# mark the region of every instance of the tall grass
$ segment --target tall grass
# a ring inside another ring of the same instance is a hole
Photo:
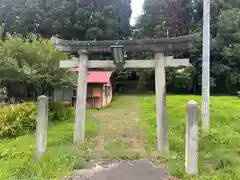
[[[167,164],[170,171],[173,175],[186,179],[236,179],[240,179],[240,99],[233,97],[211,97],[211,130],[207,133],[199,133],[199,158],[200,176],[196,177],[189,177],[185,175],[184,161],[185,141],[186,103],[190,100],[195,100],[200,104],[202,99],[198,96],[168,96],[167,99],[168,110],[167,110],[169,126],[169,139],[170,153],[161,156],[161,160]],[[142,119],[145,125],[146,133],[145,143],[149,151],[156,149],[156,127],[155,104],[155,96],[149,96],[142,99]],[[200,114],[199,117],[199,127],[201,126],[200,119]],[[200,106],[198,110],[202,110]]]

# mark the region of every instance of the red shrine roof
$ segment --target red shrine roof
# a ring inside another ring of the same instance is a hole
[[[89,71],[88,74],[88,83],[99,83],[103,84],[108,83],[110,82],[110,78],[112,74],[112,72],[110,71]],[[72,68],[71,71],[74,72],[78,72],[78,68]]]
[[[113,73],[108,71],[104,72],[105,71],[101,72],[96,72],[97,71],[93,72],[89,72],[88,75],[88,83],[108,83],[110,80],[110,78],[112,74]]]

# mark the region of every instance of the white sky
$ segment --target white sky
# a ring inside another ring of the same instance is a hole
[[[131,3],[132,7],[132,15],[131,19],[130,24],[133,25],[135,24],[137,19],[142,13],[142,8],[144,1],[145,0],[132,0],[132,5]]]

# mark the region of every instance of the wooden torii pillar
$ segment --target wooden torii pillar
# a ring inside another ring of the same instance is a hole
[[[157,130],[157,148],[160,153],[168,150],[168,124],[166,114],[166,86],[165,67],[170,67],[189,66],[189,59],[175,59],[171,56],[164,56],[164,52],[181,51],[185,51],[190,48],[195,37],[195,35],[189,35],[173,38],[166,38],[150,40],[130,40],[108,41],[78,41],[64,40],[53,38],[52,39],[57,50],[64,52],[69,52],[74,53],[78,52],[80,58],[74,58],[70,60],[66,60],[60,61],[60,68],[69,68],[78,67],[79,69],[78,79],[76,112],[75,121],[74,144],[79,145],[84,142],[85,123],[86,113],[86,102],[88,69],[93,68],[115,69],[120,65],[113,60],[108,61],[98,60],[89,60],[88,52],[89,53],[113,52],[112,47],[121,45],[124,49],[124,52],[138,52],[151,51],[155,52],[155,59],[151,60],[129,60],[125,62],[122,62],[122,68],[155,68],[156,99],[156,108]]]

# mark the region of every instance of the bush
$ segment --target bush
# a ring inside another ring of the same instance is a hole
[[[50,102],[49,109],[49,117],[50,121],[57,122],[66,121],[72,119],[74,115],[74,108],[70,107],[69,106],[64,104],[60,102],[52,102],[51,104]]]
[[[36,121],[36,108],[35,104],[31,103],[26,103],[22,104],[14,105],[8,107],[2,108],[5,109],[0,111],[0,137],[15,137],[29,132],[34,130],[36,125],[35,123]]]
[[[5,95],[0,94],[0,103],[4,101],[6,97],[5,96]]]
[[[33,103],[28,102],[21,104],[8,106],[3,108],[0,108],[0,137],[5,137],[10,138],[19,136],[27,133],[32,132],[36,129],[36,105]],[[57,122],[66,121],[72,119],[74,114],[74,109],[66,106],[61,103],[50,103],[49,108],[49,122]]]

